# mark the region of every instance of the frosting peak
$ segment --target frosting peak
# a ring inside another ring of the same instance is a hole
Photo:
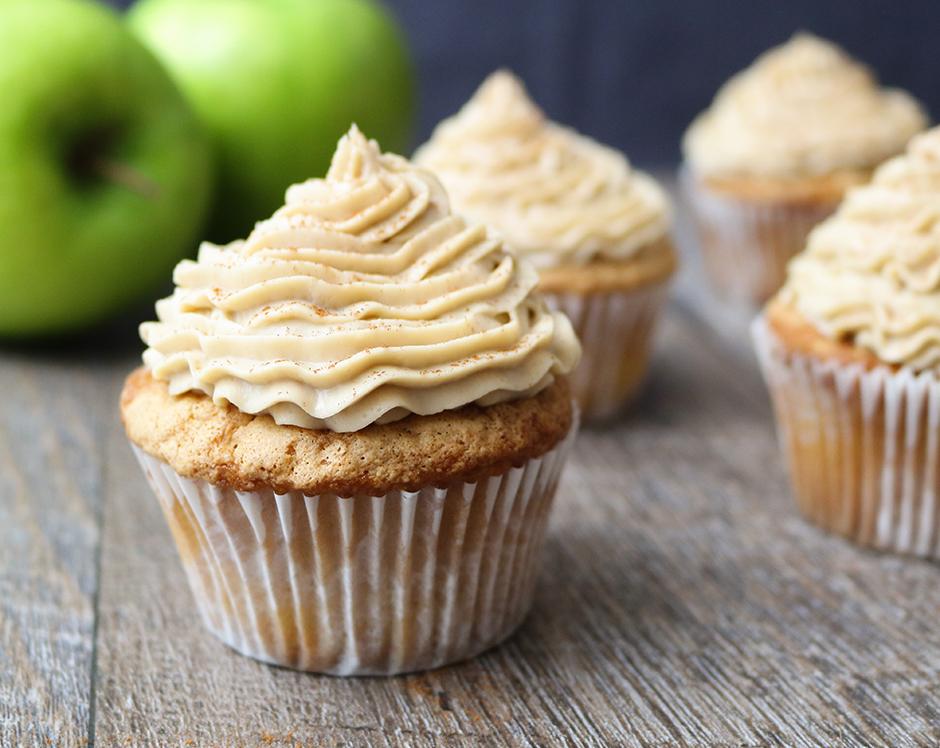
[[[141,325],[141,336],[148,346],[143,358],[155,378],[166,380],[173,395],[195,389],[250,414],[268,413],[279,423],[347,432],[414,413],[430,414],[474,403],[485,405],[533,394],[575,365],[580,349],[566,317],[549,311],[534,290],[537,274],[504,250],[500,239],[452,214],[446,194],[437,179],[398,156],[385,154],[354,127],[340,141],[327,176],[289,187],[285,205],[270,218],[257,224],[248,239],[221,247],[204,242],[195,261],[182,261],[174,271],[175,293],[157,303],[158,321]]]
[[[783,86],[800,84],[804,76],[820,75],[829,78],[828,73],[835,71],[841,75],[844,82],[850,82],[868,87],[878,85],[869,70],[851,59],[846,52],[832,42],[806,32],[798,32],[786,43],[770,50],[760,57],[753,68],[759,70],[767,82]]]
[[[457,208],[471,217],[489,224],[505,236],[511,246],[541,267],[585,263],[595,258],[622,259],[666,235],[668,228],[668,204],[664,193],[648,175],[632,169],[624,155],[549,121],[527,94],[521,82],[509,72],[499,70],[491,75],[457,114],[439,124],[432,137],[416,154],[416,160],[439,174]]]
[[[497,136],[511,134],[524,137],[534,135],[545,123],[545,115],[529,96],[520,80],[507,70],[498,70],[487,78],[461,112],[463,119],[462,125],[467,129],[475,129],[480,136],[488,134]]]
[[[751,67],[731,78],[719,91],[710,107],[693,122],[683,139],[684,154],[694,169],[705,176],[757,176],[777,178],[800,177],[830,174],[840,170],[865,170],[900,152],[911,137],[926,126],[926,117],[920,105],[909,95],[896,89],[882,89],[869,69],[848,56],[841,48],[816,36],[801,32],[784,44],[761,55]]]
[[[905,155],[889,160],[877,169],[870,184],[852,190],[836,213],[811,232],[806,250],[790,263],[787,283],[780,293],[780,300],[798,311],[824,334],[835,339],[845,338],[875,353],[879,359],[889,364],[908,365],[914,369],[940,371],[940,127],[913,138]]]
[[[355,182],[363,178],[381,172],[381,153],[375,142],[370,142],[359,129],[357,125],[353,124],[350,129],[339,141],[326,176],[325,182]]]

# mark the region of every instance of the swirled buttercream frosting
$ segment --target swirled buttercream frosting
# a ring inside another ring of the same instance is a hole
[[[144,361],[156,379],[166,381],[172,394],[199,390],[221,404],[231,404],[248,414],[269,414],[278,423],[346,432],[413,414],[432,414],[474,403],[484,406],[534,394],[574,366],[581,350],[566,317],[549,311],[536,293],[537,274],[530,266],[504,250],[502,242],[481,225],[473,225],[451,213],[447,195],[435,177],[398,156],[383,153],[354,127],[339,143],[327,176],[289,187],[285,206],[257,226],[247,239],[224,246],[203,243],[195,261],[185,260],[174,269],[175,292],[156,304],[158,321],[143,324]]]
[[[837,212],[811,232],[806,249],[790,263],[788,280],[779,295],[779,301],[796,310],[825,335],[833,339],[849,341],[874,353],[881,360],[890,364],[907,365],[916,370],[940,370],[940,127],[915,137],[905,154],[890,160],[877,169],[870,184],[852,190]]]
[[[624,155],[548,120],[530,98],[519,80],[504,70],[492,74],[457,114],[438,125],[429,141],[416,152],[416,161],[439,175],[458,210],[497,229],[512,247],[540,267],[586,263],[595,258],[624,259],[666,235],[669,226],[668,203],[663,191],[650,176],[632,168]]]
[[[755,176],[774,178],[799,178],[831,174],[839,171],[868,169],[901,152],[909,139],[927,125],[923,109],[910,95],[898,90],[881,88],[869,69],[852,59],[835,44],[802,32],[786,43],[761,55],[751,67],[731,78],[719,91],[710,108],[693,121],[682,142],[686,160],[695,172],[706,177]]]

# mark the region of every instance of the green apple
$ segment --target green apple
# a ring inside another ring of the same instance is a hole
[[[167,280],[172,265],[192,248],[207,208],[211,186],[210,146],[200,123],[162,66],[122,23],[119,16],[90,0],[0,0],[0,182],[0,338],[66,332],[100,321]]]
[[[408,147],[414,107],[413,69],[400,30],[386,11],[374,0],[142,0],[130,9],[129,23],[171,71],[209,129],[216,149],[218,180],[210,238],[225,241],[244,236],[254,222],[270,215],[283,201],[285,188],[295,182],[324,173],[337,141],[353,121],[389,150],[401,152]]]

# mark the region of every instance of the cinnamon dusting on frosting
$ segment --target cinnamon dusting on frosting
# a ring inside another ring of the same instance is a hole
[[[796,311],[830,339],[848,341],[870,351],[885,363],[910,367],[915,370],[940,370],[940,127],[914,137],[905,154],[890,160],[877,169],[870,184],[852,190],[836,213],[811,232],[806,250],[790,263],[787,282],[778,295],[778,302]]]
[[[760,56],[752,66],[731,78],[719,91],[710,108],[697,117],[686,133],[682,148],[693,171],[705,177],[760,176],[771,178],[802,178],[848,170],[865,170],[902,151],[908,140],[927,125],[926,115],[918,102],[901,90],[881,88],[871,71],[834,44],[804,32]]]
[[[504,70],[491,75],[459,113],[439,124],[430,141],[417,151],[416,161],[439,174],[458,210],[495,228],[506,237],[508,243],[540,268],[569,264],[584,264],[595,259],[615,260],[628,258],[666,235],[669,225],[669,206],[664,192],[649,175],[633,169],[622,154],[548,120],[527,94],[520,80]]]
[[[538,280],[534,270],[505,251],[499,238],[451,213],[446,193],[435,178],[397,155],[385,154],[354,127],[341,139],[326,179],[312,179],[288,188],[285,206],[257,226],[248,238],[223,247],[203,243],[197,261],[181,261],[174,274],[175,293],[157,303],[158,321],[141,325],[141,335],[148,346],[143,359],[156,379],[167,381],[172,395],[197,390],[250,414],[269,413],[278,423],[348,432],[413,414],[430,414],[474,403],[485,405],[534,394],[574,367],[580,349],[566,317],[549,311],[534,290]]]

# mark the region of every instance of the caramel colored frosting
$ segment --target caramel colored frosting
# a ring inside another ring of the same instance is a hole
[[[828,338],[849,341],[874,353],[882,362],[924,370],[940,370],[940,128],[935,128],[913,139],[905,154],[890,160],[877,169],[870,184],[852,190],[836,213],[811,232],[806,250],[790,263],[787,282],[779,295],[779,302],[795,310]]]
[[[439,124],[430,140],[416,153],[416,161],[439,175],[458,210],[497,229],[514,249],[528,257],[540,268],[587,263],[594,259],[622,260],[665,236],[669,226],[668,203],[664,192],[649,175],[633,169],[623,155],[573,131],[550,122],[529,97],[519,80],[504,70],[492,74],[457,114]]]
[[[566,317],[549,311],[534,290],[538,280],[535,270],[505,251],[501,241],[481,226],[469,224],[451,212],[446,194],[437,179],[398,156],[383,153],[354,127],[340,141],[327,176],[289,187],[285,206],[257,226],[248,238],[222,247],[203,243],[196,261],[183,261],[175,268],[175,293],[157,303],[157,321],[141,325],[145,363],[155,379],[167,381],[171,395],[198,390],[247,414],[268,413],[278,423],[345,432],[415,414],[428,415],[474,403],[484,406],[535,394],[577,364],[580,348]]]
[[[683,145],[686,159],[695,173],[705,177],[756,176],[771,178],[801,178],[869,168],[902,151],[908,140],[926,126],[926,116],[919,103],[903,91],[881,88],[871,72],[829,41],[804,33],[760,56],[752,66],[735,76],[721,88],[710,108],[695,120],[686,133]]]

